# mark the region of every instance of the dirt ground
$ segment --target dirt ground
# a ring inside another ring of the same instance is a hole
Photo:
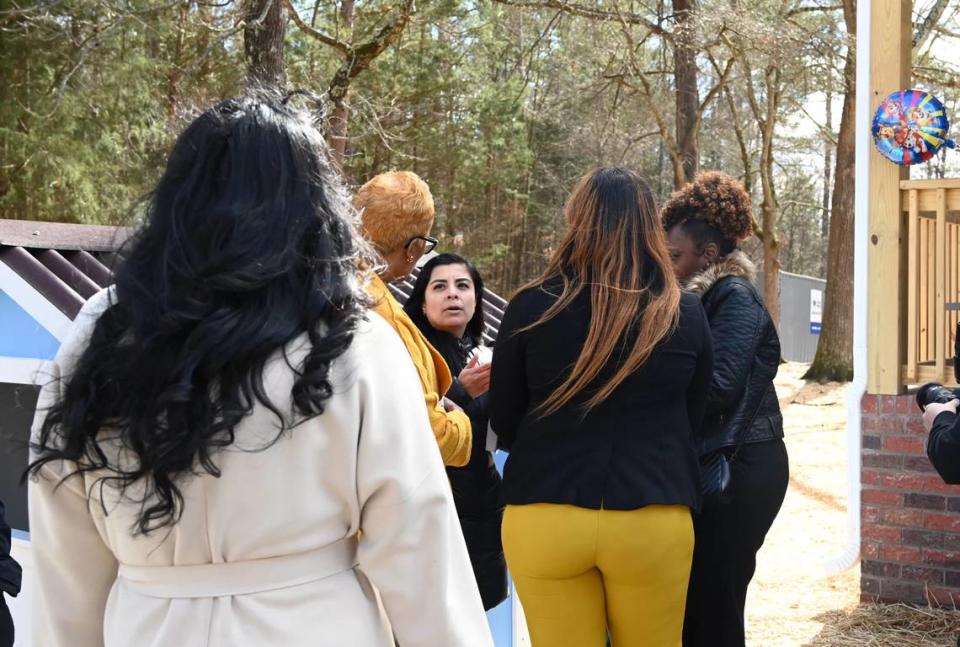
[[[747,603],[747,644],[751,647],[799,647],[810,644],[821,632],[832,611],[844,611],[854,609],[859,603],[859,566],[832,577],[823,576],[824,563],[840,554],[846,546],[847,477],[846,446],[847,384],[806,384],[801,378],[807,365],[791,363],[781,366],[776,385],[784,416],[786,438],[791,470],[790,483],[784,504],[758,556],[757,572],[749,591]]]

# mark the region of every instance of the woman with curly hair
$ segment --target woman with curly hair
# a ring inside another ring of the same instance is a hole
[[[225,101],[198,117],[179,137],[147,206],[147,219],[116,270],[114,287],[90,298],[53,363],[54,379],[43,388],[34,429],[30,516],[35,572],[33,599],[36,644],[48,647],[211,646],[441,647],[492,644],[451,496],[425,410],[409,404],[421,399],[418,377],[403,345],[384,320],[368,314],[355,260],[361,252],[352,209],[320,135],[308,118],[279,100],[247,97]]]
[[[683,647],[744,647],[744,611],[747,588],[754,573],[756,555],[783,502],[788,482],[788,461],[783,438],[783,424],[773,380],[779,367],[780,345],[777,330],[753,283],[756,268],[736,245],[752,234],[752,214],[749,196],[735,179],[717,172],[705,172],[672,196],[662,209],[663,224],[667,232],[675,273],[687,290],[701,296],[715,347],[713,376],[707,400],[700,450],[701,457],[720,451],[731,460],[731,480],[722,502],[708,503],[694,519],[696,540],[683,634]]]

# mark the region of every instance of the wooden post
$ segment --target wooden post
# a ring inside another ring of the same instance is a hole
[[[945,305],[946,301],[946,191],[943,187],[937,190],[936,233],[934,254],[935,258],[935,340],[935,363],[938,380],[946,379],[945,365],[947,332],[946,327],[947,318]]]
[[[918,311],[919,273],[919,222],[918,189],[910,189],[908,194],[909,198],[908,207],[908,272],[907,305],[907,361],[905,378],[911,382],[916,381],[917,375],[918,351],[919,344],[918,331],[919,315]]]
[[[884,158],[872,146],[869,155],[869,172],[870,176],[868,265],[869,269],[868,310],[869,316],[867,345],[868,365],[867,392],[877,394],[898,394],[904,389],[901,371],[904,361],[904,337],[906,326],[902,275],[901,239],[904,235],[900,195],[900,181],[907,178],[906,168],[897,166]],[[912,27],[911,20],[912,0],[873,0],[871,8],[870,68],[870,94],[866,99],[872,112],[889,93],[909,87],[911,73]]]

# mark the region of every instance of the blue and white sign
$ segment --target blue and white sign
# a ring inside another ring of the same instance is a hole
[[[821,330],[823,307],[823,291],[818,289],[810,289],[810,334],[820,335]]]

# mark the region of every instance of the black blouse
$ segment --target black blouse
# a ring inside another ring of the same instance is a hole
[[[494,350],[490,395],[490,420],[502,446],[511,451],[504,470],[503,499],[506,504],[554,503],[597,509],[630,510],[653,504],[678,504],[699,508],[699,465],[695,447],[712,373],[712,341],[700,298],[684,293],[681,298],[679,324],[639,369],[623,381],[605,401],[583,416],[581,406],[593,391],[589,388],[553,414],[541,418],[532,412],[569,374],[586,339],[591,315],[590,294],[586,290],[554,318],[528,331],[515,332],[538,319],[558,299],[560,284],[549,282],[542,287],[529,289],[516,296],[506,309]],[[621,354],[616,351],[598,378],[597,385],[616,371]]]
[[[480,461],[486,467],[485,449],[488,420],[488,393],[484,393],[476,398],[471,397],[460,383],[458,377],[460,373],[467,365],[471,351],[479,345],[478,341],[470,337],[458,338],[451,334],[428,326],[421,330],[430,343],[438,350],[450,369],[453,379],[450,387],[445,395],[463,409],[471,420],[472,438],[471,462]],[[448,468],[448,474],[452,471],[459,468]]]

